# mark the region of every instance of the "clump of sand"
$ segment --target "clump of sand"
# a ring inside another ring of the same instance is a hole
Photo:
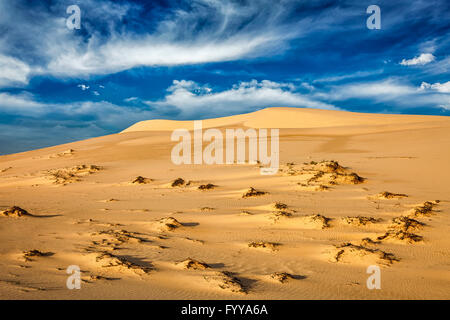
[[[283,272],[275,272],[271,274],[270,275],[269,277],[274,280],[281,283],[285,283],[289,280],[297,278],[291,274]]]
[[[278,246],[281,244],[270,242],[265,242],[261,241],[259,242],[250,242],[248,245],[248,247],[253,248],[264,249],[272,251],[276,251]]]
[[[361,216],[349,217],[343,217],[342,220],[345,223],[350,225],[359,226],[364,226],[368,224],[372,224],[381,221],[381,219],[377,218]]]
[[[288,205],[285,204],[280,202],[275,202],[277,203],[274,203],[273,207],[278,210],[281,210],[288,209]]]
[[[106,235],[110,236],[115,240],[117,244],[122,244],[128,242],[134,242],[139,243],[144,242],[148,242],[148,240],[142,237],[141,237],[139,233],[131,232],[121,229],[123,230],[107,230],[99,231],[98,233],[94,233],[91,235]]]
[[[250,187],[242,196],[242,198],[244,198],[260,196],[267,194],[267,192],[261,191],[256,189],[252,187]]]
[[[381,243],[379,242],[381,241],[374,240],[370,238],[366,237],[361,240],[361,246],[374,245]]]
[[[337,161],[332,160],[330,161],[325,160],[318,162],[312,161],[304,164],[301,168],[296,168],[293,163],[287,163],[287,169],[281,169],[281,171],[288,175],[295,176],[307,176],[306,181],[297,183],[305,189],[315,191],[320,191],[327,190],[329,186],[341,184],[359,184],[364,182],[366,178],[363,178],[356,173],[350,171],[346,168],[340,165]]]
[[[292,217],[292,213],[288,211],[283,210],[279,210],[277,211],[273,211],[269,217],[271,219],[275,221],[273,222],[276,222],[281,219],[284,218],[288,218]]]
[[[0,213],[2,215],[8,217],[14,217],[18,218],[26,216],[34,216],[24,209],[21,208],[17,206],[13,206],[1,212]]]
[[[247,292],[241,281],[237,278],[230,272],[226,271],[217,272],[212,275],[208,275],[204,276],[205,280],[212,285],[220,288],[229,292],[236,293],[246,294]]]
[[[31,258],[38,257],[46,257],[51,256],[54,254],[51,252],[42,252],[36,249],[32,249],[34,250],[24,251],[23,253],[23,257],[25,260],[26,261],[33,261],[33,259]]]
[[[332,260],[336,262],[352,262],[356,259],[367,259],[374,260],[380,263],[389,265],[399,260],[394,254],[385,252],[379,249],[374,249],[365,247],[361,245],[357,245],[350,243],[345,243],[340,245],[336,246],[337,252],[333,255]]]
[[[405,194],[396,193],[392,193],[387,191],[385,191],[378,194],[378,198],[385,199],[395,199],[407,197],[409,196]]]
[[[217,186],[213,184],[209,183],[207,184],[203,184],[198,187],[199,190],[210,190],[216,188]]]
[[[146,274],[150,273],[153,269],[152,267],[139,265],[132,262],[123,257],[116,256],[107,252],[102,252],[96,256],[95,261],[101,263],[101,267],[108,268],[114,268],[131,270],[137,274]]]
[[[423,237],[419,235],[401,230],[388,230],[384,235],[377,237],[377,240],[381,241],[386,240],[393,239],[391,240],[396,240],[409,243],[414,243],[418,242],[423,241]]]
[[[178,187],[182,186],[186,184],[186,181],[185,180],[181,178],[178,178],[174,180],[171,184],[172,187]]]
[[[425,223],[420,222],[414,219],[404,216],[393,218],[391,227],[389,228],[396,229],[406,232],[412,231],[416,231],[423,228],[424,225],[425,227]]]
[[[80,181],[83,176],[89,175],[102,170],[102,167],[95,165],[83,165],[85,164],[68,168],[49,170],[47,171],[47,175],[50,180],[53,180],[53,183],[63,185]]]
[[[152,179],[141,176],[138,176],[130,183],[135,184],[147,184],[152,182],[153,181]]]
[[[436,206],[438,202],[425,201],[421,206],[414,207],[411,214],[411,215],[415,217],[429,216],[432,214],[434,206]]]
[[[188,258],[187,259],[182,261],[176,264],[182,266],[184,269],[201,270],[207,269],[211,267],[209,265],[205,263],[194,259]]]
[[[178,220],[172,217],[166,217],[168,218],[163,218],[158,221],[160,231],[172,231],[177,228],[181,227],[182,225]]]
[[[307,225],[317,228],[323,229],[328,228],[330,227],[329,222],[331,219],[319,214],[313,214],[315,215],[310,215],[302,217],[303,222]]]

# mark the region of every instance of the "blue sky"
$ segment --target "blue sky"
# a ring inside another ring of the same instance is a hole
[[[450,4],[449,0],[407,1],[326,1],[316,0],[288,1],[246,1],[212,0],[178,1],[73,0],[65,1],[0,0],[0,154],[23,151],[118,132],[138,121],[158,118],[184,120],[224,116],[254,111],[266,107],[304,107],[378,113],[450,115]],[[66,8],[71,5],[78,5],[81,11],[81,29],[70,30],[66,25]],[[381,30],[369,30],[366,25],[368,5],[381,7]]]

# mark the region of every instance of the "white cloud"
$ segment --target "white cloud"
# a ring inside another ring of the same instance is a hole
[[[423,81],[420,87],[421,90],[434,90],[443,93],[450,93],[450,81],[449,81],[445,83],[437,83],[431,84]]]
[[[78,87],[83,91],[87,90],[91,87],[89,86],[84,84],[80,84],[76,87]]]
[[[146,101],[145,103],[152,107],[178,113],[177,118],[188,118],[221,116],[253,111],[259,109],[267,107],[303,107],[329,109],[337,109],[332,105],[294,91],[295,87],[292,83],[279,83],[267,80],[259,82],[254,80],[233,85],[231,89],[215,92],[206,86],[202,86],[192,81],[180,80],[175,80],[172,86],[168,88],[168,93],[162,100],[154,101]]]
[[[30,72],[30,67],[25,63],[13,57],[7,56],[0,54],[0,87],[10,87],[20,85],[27,85]]]
[[[402,65],[407,66],[420,65],[424,65],[429,63],[435,60],[435,58],[433,54],[429,53],[422,53],[417,57],[411,58],[413,59],[407,59],[409,60],[404,59],[399,63]]]

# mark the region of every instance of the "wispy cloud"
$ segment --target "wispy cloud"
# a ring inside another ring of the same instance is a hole
[[[30,67],[24,62],[13,57],[7,56],[0,54],[0,87],[11,87],[19,85],[19,86],[28,84],[29,77],[30,73]]]

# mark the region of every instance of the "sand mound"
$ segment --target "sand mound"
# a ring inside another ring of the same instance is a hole
[[[17,206],[14,206],[0,212],[1,215],[8,217],[15,217],[17,218],[27,216],[34,216],[25,210]]]
[[[244,210],[242,211],[241,211],[240,215],[243,216],[249,216],[254,214],[249,211]]]
[[[179,221],[172,217],[168,217],[166,218],[161,219],[158,221],[159,227],[159,229],[162,231],[171,231],[182,226],[182,225]]]
[[[204,276],[204,279],[213,286],[217,286],[222,289],[234,293],[241,293],[246,294],[247,292],[240,280],[238,278],[234,277],[232,273],[225,271],[221,272],[217,272],[212,275]]]
[[[102,167],[94,165],[83,165],[85,164],[67,168],[51,170],[47,171],[47,177],[51,180],[56,184],[60,184],[64,185],[69,183],[73,183],[81,180],[81,177],[100,171]]]
[[[286,204],[279,202],[277,202],[273,204],[273,207],[278,210],[281,210],[288,209],[288,206]]]
[[[336,174],[331,177],[331,179],[330,183],[335,184],[359,184],[364,182],[365,178],[360,177],[359,175],[353,172],[352,173],[346,174]]]
[[[385,191],[378,194],[377,197],[381,199],[395,199],[407,197],[409,196],[405,194],[396,193],[392,193],[387,191]]]
[[[269,277],[274,280],[281,283],[285,283],[289,280],[299,278],[291,274],[283,272],[275,272],[271,274],[270,275]]]
[[[397,217],[392,220],[392,225],[390,225],[390,228],[400,230],[406,232],[412,231],[416,231],[422,229],[425,224],[414,219],[404,216],[400,216],[402,217]]]
[[[198,261],[190,258],[187,258],[187,259],[176,264],[182,266],[184,269],[201,270],[207,269],[211,267],[207,264],[203,262]]]
[[[242,198],[246,198],[250,197],[261,196],[267,194],[267,192],[256,190],[255,188],[251,187],[242,195]]]
[[[100,263],[102,268],[116,268],[120,270],[123,269],[131,270],[137,274],[146,274],[150,273],[153,269],[152,267],[139,265],[132,262],[123,257],[116,256],[106,252],[102,252],[96,256],[95,260]]]
[[[181,178],[178,178],[174,180],[171,184],[172,187],[178,187],[182,186],[186,184],[186,181],[185,180]]]
[[[131,242],[139,243],[144,242],[148,242],[148,240],[144,238],[139,236],[139,233],[131,232],[130,232],[126,230],[104,230],[97,233],[93,233],[92,235],[106,235],[111,236],[114,240],[115,244],[119,245],[124,243]]]
[[[346,172],[346,168],[342,167],[337,161],[331,160],[329,161],[322,161],[318,163],[316,163],[313,161],[309,163],[309,165],[313,165],[314,169],[314,170],[329,173],[340,173],[342,174]]]
[[[216,188],[217,186],[213,184],[209,183],[207,184],[203,184],[198,187],[199,190],[208,190]]]
[[[26,261],[33,261],[32,257],[46,257],[51,256],[54,254],[51,252],[42,252],[38,250],[34,249],[33,250],[25,251],[23,253],[23,257],[25,260]]]
[[[296,166],[294,163],[289,163],[284,167],[279,170],[286,175],[293,176],[299,176],[304,177],[302,182],[298,182],[299,185],[308,190],[319,191],[327,190],[329,186],[341,184],[359,184],[364,182],[365,178],[360,177],[357,173],[351,172],[346,168],[342,166],[336,161],[325,161],[317,162],[313,161],[306,163],[301,167]]]
[[[288,211],[280,210],[282,211],[274,211],[270,214],[269,219],[274,220],[274,222],[276,222],[281,219],[284,218],[288,218],[292,217],[292,213]]]
[[[436,206],[438,202],[435,202],[427,201],[423,203],[423,205],[413,208],[411,215],[415,217],[429,216],[432,214],[434,206]]]
[[[384,235],[377,237],[377,240],[381,241],[388,240],[393,240],[410,243],[414,243],[418,242],[423,241],[423,237],[422,236],[401,230],[388,230]]]
[[[365,247],[361,245],[355,245],[351,243],[345,243],[335,247],[337,248],[337,253],[333,254],[332,260],[336,262],[354,262],[355,259],[362,260],[367,260],[380,263],[389,265],[396,261],[400,261],[392,253],[388,253],[383,251],[379,249],[373,249]]]
[[[361,240],[361,246],[372,245],[380,244],[380,241],[373,240],[370,238],[366,237]]]
[[[342,220],[345,223],[350,225],[359,226],[364,226],[368,224],[376,223],[382,220],[371,217],[360,216],[356,216],[354,217],[343,217]]]
[[[153,180],[149,178],[147,178],[140,176],[138,176],[130,183],[135,184],[147,184],[152,182]]]
[[[325,229],[325,228],[329,228],[329,222],[331,219],[319,214],[317,214],[313,215],[305,216],[301,218],[306,225],[316,228]]]
[[[276,251],[278,246],[281,244],[269,242],[250,242],[248,245],[248,247],[253,248],[264,249],[272,251]]]

